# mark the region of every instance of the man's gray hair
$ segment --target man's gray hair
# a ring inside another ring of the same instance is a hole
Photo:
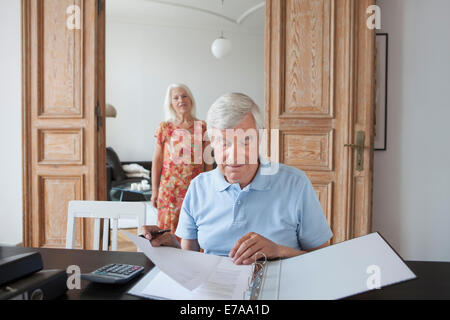
[[[256,124],[256,129],[259,130],[264,128],[264,121],[259,107],[251,98],[244,94],[240,93],[227,93],[218,98],[213,104],[209,110],[206,118],[208,134],[211,138],[212,127],[216,128],[220,130],[231,129],[237,126],[248,113],[252,114]]]

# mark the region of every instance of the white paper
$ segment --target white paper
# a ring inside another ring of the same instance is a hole
[[[181,286],[164,273],[160,271],[153,271],[157,273],[141,293],[144,296],[176,300],[243,300],[245,293],[248,288],[248,280],[251,275],[252,270],[251,266],[237,266],[228,258],[224,257],[206,282],[199,287],[192,291],[187,290]]]
[[[217,265],[220,263],[221,257],[217,256],[209,255],[203,253],[167,247],[152,247],[150,241],[129,233],[125,231],[121,231],[163,272],[183,287],[189,290],[193,290],[203,284],[215,270]]]

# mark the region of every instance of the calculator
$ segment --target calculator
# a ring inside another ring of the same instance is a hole
[[[121,284],[125,283],[129,281],[141,273],[144,269],[144,267],[124,264],[109,264],[92,272],[88,274],[82,274],[80,279],[91,281],[91,282],[113,284]]]

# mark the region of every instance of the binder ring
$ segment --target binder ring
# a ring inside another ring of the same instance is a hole
[[[251,299],[257,299],[259,295],[259,291],[261,288],[263,275],[264,273],[264,266],[266,262],[266,260],[262,261],[263,262],[258,262],[256,259],[256,254],[255,257],[255,261],[252,265],[252,274],[248,279],[248,289],[244,292],[243,296],[244,300],[246,296]],[[266,259],[266,258],[265,254],[261,253],[265,258]]]
[[[255,263],[258,264],[260,264],[260,262],[258,262],[258,255],[262,255],[264,259],[263,258],[262,262],[263,260],[262,265],[266,265],[265,264],[267,261],[267,257],[265,253],[263,252],[258,252],[254,254]]]
[[[264,266],[265,265],[258,262],[256,263],[254,263],[250,266],[252,266],[252,274],[248,279],[248,287],[251,287],[252,285],[253,284],[259,280],[258,278],[261,276],[261,271],[263,270]]]

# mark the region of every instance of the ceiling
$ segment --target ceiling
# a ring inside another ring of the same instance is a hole
[[[265,12],[264,7],[260,7],[255,11],[247,16],[240,24],[237,23],[238,19],[248,10],[265,2],[264,0],[225,0],[223,8],[220,0],[108,0],[106,3],[106,9],[107,19],[114,21],[124,21],[136,23],[172,26],[196,27],[229,31],[236,32],[248,32],[258,34],[264,34],[264,28]],[[226,16],[226,18],[219,17],[218,15]]]

